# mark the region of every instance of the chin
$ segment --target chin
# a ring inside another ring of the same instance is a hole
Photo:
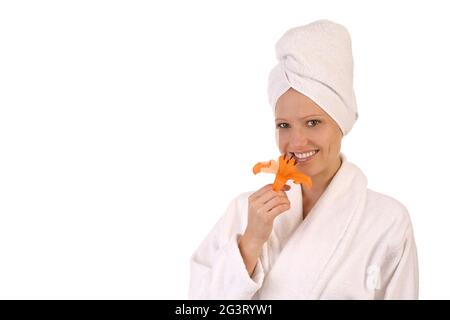
[[[299,164],[301,165],[297,164],[297,166],[298,170],[304,174],[305,174],[311,177],[312,178],[317,175],[320,174],[321,171],[324,171],[316,164],[312,163],[310,164],[304,164],[306,165]]]

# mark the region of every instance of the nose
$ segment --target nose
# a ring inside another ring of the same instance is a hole
[[[295,148],[294,149],[303,147],[307,145],[308,140],[307,136],[303,130],[299,129],[293,129],[295,130],[291,130],[289,138],[289,144],[291,148]]]

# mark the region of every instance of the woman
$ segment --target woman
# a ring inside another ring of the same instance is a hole
[[[366,176],[340,152],[341,140],[351,129],[358,116],[353,86],[353,61],[350,35],[343,26],[327,20],[322,20],[288,30],[275,45],[279,62],[270,73],[268,90],[270,103],[274,112],[278,147],[280,152],[296,158],[298,170],[311,177],[313,185],[310,190],[289,181],[282,191],[274,192],[271,183],[254,192],[241,193],[233,200],[225,213],[193,255],[191,261],[191,277],[189,297],[193,299],[418,299],[418,263],[413,231],[407,209],[398,201],[390,197],[368,189]]]

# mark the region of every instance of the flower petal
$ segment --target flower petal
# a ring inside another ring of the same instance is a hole
[[[260,172],[273,173],[275,174],[278,170],[278,163],[274,160],[269,160],[271,161],[264,162],[260,162],[256,164],[253,168],[253,173],[256,174]]]
[[[277,192],[282,189],[288,180],[292,180],[298,184],[304,184],[308,188],[312,188],[312,181],[310,177],[302,173],[297,169],[296,164],[296,160],[293,155],[289,158],[287,154],[283,154],[279,156],[278,161],[272,160],[264,162],[258,162],[253,168],[253,173],[256,174],[260,172],[272,173],[276,174],[272,189]]]

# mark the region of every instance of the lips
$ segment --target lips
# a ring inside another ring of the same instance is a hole
[[[291,151],[291,156],[292,154],[298,163],[303,163],[308,161],[314,158],[320,151],[321,150],[311,150],[303,153],[315,152],[315,153],[311,155],[306,157],[302,157],[302,158],[296,156],[294,152],[293,154]]]

